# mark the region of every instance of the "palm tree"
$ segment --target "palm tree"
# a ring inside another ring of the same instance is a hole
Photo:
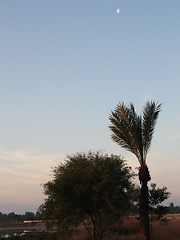
[[[109,127],[112,132],[111,136],[114,141],[122,147],[131,152],[135,154],[140,164],[139,169],[139,179],[141,186],[140,190],[139,203],[139,211],[141,230],[141,240],[150,240],[149,216],[149,212],[148,210],[149,206],[148,201],[148,182],[151,178],[146,162],[147,153],[149,151],[156,123],[159,113],[161,110],[161,104],[156,103],[153,101],[148,101],[143,108],[143,112],[142,116],[137,114],[133,104],[126,105],[123,103],[119,103],[114,111],[111,112],[109,119],[111,123]]]

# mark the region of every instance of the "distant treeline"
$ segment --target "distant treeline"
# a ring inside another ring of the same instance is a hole
[[[0,213],[0,222],[22,222],[26,220],[41,220],[42,218],[41,214],[38,212],[35,213],[31,212],[26,212],[23,214],[15,214],[14,212],[8,213],[10,214],[5,214],[1,212]]]
[[[171,202],[168,208],[168,213],[173,214],[175,214],[180,213],[180,206],[174,206],[173,202],[172,204]]]
[[[30,212],[26,212],[23,214],[15,214],[14,212],[8,213],[10,214],[5,214],[1,212],[0,213],[0,222],[22,222],[26,220],[42,220],[42,215],[37,211],[36,213]],[[180,213],[180,206],[174,206],[173,202],[172,204],[171,202],[170,205],[168,207],[168,213],[173,214],[175,214]]]

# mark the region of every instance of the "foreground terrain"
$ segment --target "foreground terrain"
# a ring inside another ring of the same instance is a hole
[[[57,240],[65,239],[60,236],[58,238],[56,233],[49,233],[45,231],[45,224],[42,222],[36,222],[32,223],[10,224],[2,223],[0,225],[0,239],[19,240]],[[180,214],[167,214],[165,220],[158,222],[153,222],[151,225],[152,230],[151,232],[152,236],[152,240],[175,240],[180,239]],[[106,234],[105,240],[140,240],[139,231],[139,223],[134,217],[130,217],[124,221],[123,226],[115,226],[112,231]],[[74,240],[89,240],[87,232],[83,229],[81,229],[74,234],[69,239]]]

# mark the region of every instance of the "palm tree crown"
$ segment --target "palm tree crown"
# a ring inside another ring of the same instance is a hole
[[[140,165],[145,164],[146,162],[146,157],[151,144],[156,123],[159,113],[161,110],[161,104],[156,103],[153,101],[148,101],[143,108],[143,112],[142,116],[137,114],[134,107],[131,102],[128,106],[123,103],[119,103],[114,111],[112,111],[109,117],[111,124],[109,127],[112,132],[111,138],[116,142],[122,147],[131,152],[135,154],[139,161]]]

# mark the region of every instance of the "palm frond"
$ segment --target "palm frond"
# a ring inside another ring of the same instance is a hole
[[[158,104],[153,101],[148,101],[145,106],[143,112],[143,116],[137,115],[133,104],[131,103],[127,106],[123,103],[118,104],[114,111],[112,111],[109,117],[111,124],[109,127],[112,132],[111,138],[122,147],[131,152],[135,154],[141,164],[146,162],[146,158],[148,150],[149,150],[154,131],[156,122],[160,111],[161,111],[161,104]]]
[[[140,162],[143,157],[142,139],[141,128],[141,117],[139,117],[136,113],[133,105],[131,103],[129,106],[125,106],[124,102],[123,104],[119,103],[114,112],[111,112],[109,119],[111,121],[111,125],[109,127],[113,133],[111,136],[113,140],[119,144],[120,146],[133,153],[136,155]]]
[[[136,111],[135,110],[134,106],[131,102],[129,105],[129,113],[130,121],[129,121],[131,125],[131,130],[133,138],[133,140],[135,143],[136,147],[138,150],[140,157],[139,155],[139,160],[142,161],[143,161],[144,157],[143,158],[143,153],[142,136],[142,121],[141,116],[137,115]]]
[[[156,103],[153,101],[149,101],[145,104],[143,112],[143,122],[142,126],[143,138],[143,147],[144,155],[146,156],[148,151],[150,148],[151,143],[153,136],[153,132],[154,134],[155,127],[159,113],[161,110],[161,104]]]

